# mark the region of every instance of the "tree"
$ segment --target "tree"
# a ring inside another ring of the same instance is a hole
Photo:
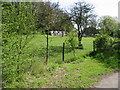
[[[118,29],[116,33],[117,33],[116,36],[116,37],[120,38],[120,23],[118,23]]]
[[[56,30],[60,31],[60,30],[68,32],[72,31],[74,27],[70,19],[69,20],[69,15],[62,10],[60,9],[56,11],[57,20],[56,23],[52,26],[51,30]]]
[[[35,30],[35,20],[36,20],[33,12],[32,11],[32,5],[31,3],[19,2],[20,3],[16,2],[12,3],[8,2],[3,2],[2,5],[3,10],[2,13],[2,43],[3,47],[2,48],[3,54],[2,56],[3,62],[2,66],[3,64],[3,86],[8,84],[9,83],[19,80],[18,81],[20,80],[19,75],[28,71],[27,67],[21,68],[23,66],[29,63],[31,63],[30,61],[22,59],[22,56],[24,56],[25,51],[26,53],[25,49],[27,46],[27,45],[33,37],[32,32],[33,34],[33,30]]]
[[[87,27],[89,28],[85,28],[84,32],[85,30],[84,34],[87,36],[96,36],[94,35],[98,33],[98,30],[94,27]]]
[[[95,16],[91,18],[91,22],[89,22],[89,24],[87,28],[85,28],[84,33],[85,34],[88,36],[96,36],[94,35],[98,33],[97,27],[97,23],[98,24],[96,20],[96,16]]]
[[[41,3],[36,2],[38,3],[33,3],[35,7],[35,9],[37,12],[36,17],[38,18],[37,23],[37,29],[40,30],[38,29],[42,30],[42,33],[45,33],[46,29],[47,26],[45,25],[48,25],[49,22],[49,30],[53,30],[51,31],[58,30],[63,30],[68,32],[72,30],[73,28],[73,24],[72,24],[70,19],[67,19],[70,17],[66,14],[68,13],[66,13],[59,7],[59,3],[44,2],[39,2]]]
[[[71,19],[76,25],[77,23],[78,35],[78,40],[79,42],[78,47],[80,48],[82,46],[81,42],[82,38],[82,34],[85,32],[85,28],[88,27],[94,16],[95,17],[94,13],[93,15],[93,11],[94,7],[91,5],[83,1],[84,2],[79,2],[75,3],[75,6],[69,11],[71,11],[70,14]]]
[[[37,14],[36,12],[37,22],[37,28],[38,30],[42,30],[42,33],[48,32],[46,31],[51,29],[50,28],[58,21],[58,19],[56,15],[56,10],[58,9],[59,5],[54,3],[48,2],[43,2],[37,3],[39,2],[34,2],[33,5],[35,6],[34,10],[36,10]]]
[[[117,19],[110,16],[102,16],[99,21],[99,26],[101,30],[100,29],[101,34],[107,34],[111,36],[114,36],[118,30],[118,24]]]

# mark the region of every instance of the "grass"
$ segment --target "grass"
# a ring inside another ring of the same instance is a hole
[[[107,57],[100,56],[103,54],[99,54],[93,57],[92,55],[90,58],[89,53],[93,51],[93,43],[94,38],[90,37],[83,37],[82,43],[84,49],[75,49],[75,53],[76,55],[74,56],[72,51],[69,49],[65,49],[65,60],[63,63],[62,58],[62,45],[68,37],[50,36],[49,37],[49,61],[47,66],[43,63],[45,62],[46,44],[46,36],[42,35],[36,34],[34,38],[29,42],[28,47],[30,48],[26,48],[26,50],[24,58],[23,57],[24,60],[29,59],[29,60],[31,63],[31,67],[30,67],[28,72],[20,75],[21,78],[22,76],[22,80],[18,81],[16,81],[5,86],[5,87],[10,88],[17,87],[31,88],[29,87],[36,88],[46,87],[49,88],[79,88],[92,87],[95,82],[99,81],[100,78],[98,76],[103,74],[111,72],[117,70],[116,67],[117,62],[114,60],[114,62],[112,60],[117,58],[112,57],[114,56],[107,58],[109,61],[111,58],[111,60],[112,61],[108,63],[104,62],[101,62],[99,57],[104,57],[101,59],[107,59],[105,58]],[[114,67],[109,67],[109,65],[110,65]],[[115,63],[113,65],[112,64],[112,63]],[[77,36],[76,39],[77,41]],[[27,62],[26,65],[27,67]]]
[[[55,61],[57,62],[62,61],[62,46],[64,41],[65,43],[65,40],[69,37],[63,37],[53,36],[49,36],[49,59],[50,63],[52,61],[54,62]],[[45,56],[46,50],[45,52],[46,44],[46,37],[42,35],[43,36],[37,35],[36,35],[34,39],[29,43],[30,48],[34,51],[31,52],[35,52],[40,54],[40,58],[42,55],[42,59],[46,57]],[[93,47],[92,46],[92,40],[93,42],[94,38],[83,38],[83,42],[82,42],[84,49],[82,50],[76,49],[75,52],[76,56],[78,55],[82,56],[88,54],[91,50],[92,52]],[[74,57],[72,52],[71,49],[65,49],[65,60],[66,60],[70,59]],[[76,39],[77,41],[77,36]]]
[[[113,71],[114,71],[114,69],[106,68],[105,69],[105,65],[101,63],[99,63],[95,60],[90,60],[92,59],[88,57],[86,58],[81,62],[81,60],[80,59],[71,63],[65,64],[65,65],[63,64],[62,66],[65,70],[65,72],[71,72],[67,74],[61,79],[63,80],[56,85],[53,86],[57,87],[55,86],[60,85],[62,85],[58,87],[60,87],[75,88],[79,88],[92,87],[94,81],[95,82],[99,80],[100,79],[96,77],[99,75],[103,75],[101,74],[107,73]],[[63,83],[61,84],[59,83]],[[67,86],[66,84],[67,82]]]

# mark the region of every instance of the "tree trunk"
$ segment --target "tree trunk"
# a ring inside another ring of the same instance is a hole
[[[81,34],[79,30],[78,33],[78,43],[79,41],[78,45],[79,49],[82,45],[81,43],[82,37],[82,32]]]
[[[77,25],[78,27],[78,48],[82,48],[81,39],[82,41],[82,32],[81,34],[79,25]]]

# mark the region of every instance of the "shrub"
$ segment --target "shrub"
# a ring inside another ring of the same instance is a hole
[[[97,37],[94,42],[94,47],[96,51],[102,51],[110,49],[113,41],[111,37],[107,35],[101,35]]]
[[[24,52],[27,52],[26,47],[27,49],[27,45],[33,37],[33,35],[32,35],[34,31],[33,31],[35,28],[35,22],[36,20],[34,16],[35,16],[31,9],[32,5],[31,3],[27,3],[21,2],[22,3],[15,2],[14,5],[11,4],[13,3],[6,2],[2,3],[2,5],[3,10],[2,13],[3,18],[2,23],[2,52],[2,64],[3,70],[2,68],[3,73],[2,73],[3,75],[2,80],[3,78],[2,86],[5,87],[8,85],[13,83],[14,82],[20,82],[22,78],[21,76],[22,74],[27,72],[27,64],[29,64],[29,63],[28,59],[23,58],[27,56],[27,53]],[[15,5],[17,5],[17,8],[15,7],[14,6]],[[27,13],[26,11],[27,8]],[[9,86],[12,87],[14,86]]]
[[[120,50],[120,41],[115,43],[111,46],[116,50]]]
[[[77,41],[74,36],[69,36],[69,37],[66,41],[67,47],[70,47],[73,52],[73,53],[75,57],[75,46],[77,45]]]

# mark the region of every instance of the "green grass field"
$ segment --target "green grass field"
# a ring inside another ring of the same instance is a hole
[[[49,36],[49,61],[53,61],[54,63],[54,61],[58,62],[62,61],[62,47],[64,41],[65,43],[65,40],[69,37],[63,37],[53,36]],[[34,52],[35,53],[40,54],[40,56],[37,55],[35,56],[42,57],[41,59],[44,60],[43,57],[45,58],[45,56],[46,50],[45,52],[46,44],[46,37],[42,35],[43,36],[37,35],[36,35],[34,39],[29,43],[29,48],[30,46],[31,50],[30,52]],[[83,38],[82,42],[84,49],[82,50],[76,49],[75,53],[77,57],[77,55],[81,56],[85,55],[91,51],[92,51],[93,47],[92,46],[93,43],[91,42],[95,39],[93,38]],[[66,49],[66,46],[65,49],[65,60],[67,60],[73,58],[73,54],[71,50],[72,49]],[[77,41],[77,36],[76,39]]]
[[[25,53],[26,57],[22,58],[25,60],[28,59],[32,60],[32,65],[29,71],[28,72],[21,75],[22,79],[23,80],[13,82],[13,83],[7,85],[6,87],[10,87],[8,88],[15,87],[20,87],[31,88],[29,87],[36,88],[42,88],[40,87],[49,88],[79,88],[92,87],[94,83],[98,81],[100,79],[98,76],[103,74],[111,72],[117,70],[116,68],[117,66],[117,61],[114,60],[114,63],[113,61],[114,57],[112,57],[107,60],[111,61],[107,64],[103,62],[100,61],[98,57],[101,57],[101,54],[96,56],[97,57],[91,57],[90,58],[89,53],[93,51],[93,42],[94,38],[90,37],[83,37],[82,43],[83,45],[83,49],[75,49],[75,57],[70,49],[65,49],[65,60],[63,63],[62,58],[62,45],[68,37],[50,36],[49,37],[49,61],[47,66],[43,63],[45,62],[46,44],[46,36],[37,34],[32,40],[28,45],[28,48],[26,48],[26,52]],[[114,67],[112,67],[108,66],[110,65]],[[105,58],[102,59],[105,60]],[[76,39],[77,41],[77,36]]]

